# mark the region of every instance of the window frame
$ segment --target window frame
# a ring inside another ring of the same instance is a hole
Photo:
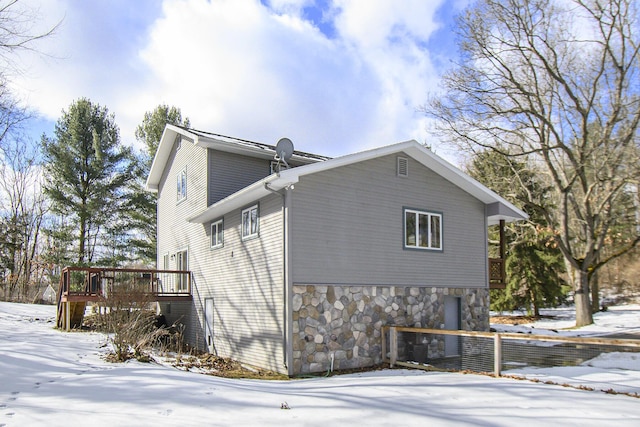
[[[179,249],[175,253],[175,270],[189,271],[189,251],[188,247]],[[177,278],[175,286],[175,291],[178,292],[187,291],[187,279],[180,274]]]
[[[241,237],[242,241],[259,237],[260,214],[259,209],[259,204],[255,204],[246,208],[241,211],[241,219],[240,223],[241,233]],[[245,214],[248,215],[249,222],[248,227],[249,232],[245,235]],[[255,221],[252,221],[251,213],[255,210]]]
[[[444,252],[443,235],[443,213],[441,212],[404,207],[403,210],[403,248],[407,250],[423,250],[437,252]],[[420,245],[419,241],[420,229],[420,216],[426,217],[427,236],[426,240],[427,244],[426,246]],[[408,214],[414,215],[414,235],[415,243],[411,245],[408,241]],[[433,223],[433,218],[438,218],[438,225],[437,236],[434,237],[434,233],[432,229]],[[437,238],[438,246],[433,246],[434,238]]]
[[[210,248],[215,249],[220,248],[224,246],[224,219],[222,218],[218,220],[211,223],[210,228],[211,235],[210,238]],[[214,227],[217,229],[214,233]],[[218,240],[217,236],[221,236]],[[215,237],[215,242],[213,241]]]
[[[179,203],[187,199],[187,168],[186,166],[180,170],[176,176],[177,187],[176,188],[177,192],[177,196],[176,203]]]

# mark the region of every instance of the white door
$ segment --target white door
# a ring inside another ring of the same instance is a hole
[[[445,296],[444,303],[444,329],[449,330],[459,330],[460,328],[461,313],[460,298],[459,297]],[[445,356],[456,356],[460,355],[460,337],[453,335],[445,335]]]
[[[213,321],[214,317],[214,302],[213,298],[205,298],[204,314],[205,324],[205,336],[206,344],[210,353],[214,353],[213,334],[213,330],[214,325]]]

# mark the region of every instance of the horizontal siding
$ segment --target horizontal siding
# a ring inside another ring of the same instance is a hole
[[[158,201],[157,266],[164,269],[163,256],[169,254],[169,269],[177,269],[176,258],[170,257],[178,251],[188,250],[188,269],[191,267],[197,255],[196,248],[200,245],[202,225],[189,223],[185,219],[206,208],[206,200],[207,196],[206,185],[207,168],[206,149],[195,146],[191,140],[183,137],[180,148],[176,149],[175,144],[159,186]],[[195,296],[193,301],[188,308],[183,304],[172,303],[172,313],[169,317],[171,321],[177,321],[185,326],[185,341],[190,345],[198,347],[204,343],[202,336],[202,327],[196,316],[196,306],[199,302]],[[177,175],[186,166],[187,172],[187,196],[185,200],[177,203]]]
[[[181,148],[176,151],[175,147],[167,163],[169,166],[165,171],[159,186],[158,199],[158,266],[162,269],[162,258],[165,253],[174,254],[177,250],[189,248],[193,236],[197,234],[202,225],[186,223],[186,218],[205,209],[207,196],[206,187],[206,149],[194,146],[188,139],[183,138]],[[177,175],[186,167],[187,173],[187,196],[185,200],[177,203]],[[175,260],[171,260],[170,268],[175,268]],[[193,255],[189,252],[189,258]]]
[[[247,168],[237,168],[239,157],[223,153],[217,160],[227,159],[218,165],[221,181],[213,180],[208,172],[208,164],[212,157],[208,150],[194,145],[185,139],[180,149],[173,152],[159,187],[158,204],[158,265],[162,267],[164,253],[173,254],[179,250],[188,249],[188,266],[192,273],[193,300],[189,308],[172,304],[172,321],[180,316],[180,322],[186,326],[185,339],[191,345],[205,350],[204,317],[204,298],[214,298],[214,345],[219,356],[232,357],[247,363],[286,373],[283,354],[284,302],[282,254],[282,197],[274,195],[260,201],[260,233],[258,238],[245,241],[240,240],[240,209],[224,216],[224,247],[217,249],[210,249],[210,224],[192,224],[185,219],[206,208],[210,194],[207,184],[220,187],[222,179],[235,180],[241,175],[246,182],[227,184],[224,191],[233,193],[235,187],[244,187],[248,182],[269,175],[269,162],[263,159],[258,172],[251,172],[249,165],[254,159],[248,159]],[[187,200],[176,203],[176,176],[187,165]],[[170,259],[169,269],[176,268],[175,259]]]
[[[408,178],[396,177],[396,155],[375,159],[303,177],[292,192],[291,226],[292,246],[292,275],[294,283],[354,284],[455,287],[486,287],[486,252],[484,204],[410,158]],[[443,213],[443,251],[407,250],[403,248],[403,207]]]
[[[209,193],[208,206],[269,175],[270,173],[270,160],[252,157],[209,149],[208,151],[209,173],[208,181],[209,187]]]
[[[224,216],[224,244],[222,248],[211,249],[209,243],[210,225],[203,226],[202,233],[206,238],[204,244],[200,247],[192,268],[202,304],[206,296],[214,299],[214,343],[218,355],[238,359],[244,362],[282,372],[286,372],[283,353],[284,303],[282,227],[282,198],[274,195],[259,201],[259,238],[241,241],[241,208]],[[203,319],[202,307],[197,307],[199,319]]]

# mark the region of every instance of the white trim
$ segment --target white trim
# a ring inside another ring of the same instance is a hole
[[[176,195],[176,203],[179,203],[187,199],[187,168],[186,166],[178,172],[176,176],[176,185],[177,183],[176,190],[177,190]],[[184,182],[182,182],[183,177],[184,175]]]
[[[177,250],[175,253],[176,258],[175,260],[176,270],[189,270],[189,251],[188,246]],[[178,275],[176,280],[175,287],[175,292],[187,290],[187,283],[183,279],[183,275]],[[180,264],[179,260],[183,260]]]
[[[297,183],[300,177],[380,157],[401,153],[415,160],[488,206],[495,203],[506,208],[499,216],[489,215],[488,220],[489,225],[497,224],[500,218],[511,221],[529,218],[527,214],[477,181],[467,175],[414,140],[395,144],[331,159],[325,161],[301,166],[281,171],[240,190],[187,219],[188,222],[205,223],[223,215],[228,212],[254,202],[270,194],[272,191],[266,189],[265,184],[272,190],[277,191]]]
[[[276,151],[268,146],[261,147],[242,144],[230,137],[216,136],[212,135],[208,136],[200,131],[194,130],[190,131],[178,126],[167,124],[164,130],[155,155],[146,183],[146,189],[155,192],[159,191],[159,187],[163,174],[175,145],[175,139],[178,134],[191,140],[194,146],[203,149],[210,148],[216,150],[234,153],[267,159],[273,159]],[[310,157],[294,153],[291,160],[298,164],[307,164],[317,162],[321,162],[326,159],[321,156]]]
[[[259,236],[259,204],[255,204],[251,206],[242,210],[241,215],[241,236],[242,240],[245,240],[257,237]],[[245,215],[246,215],[247,224],[246,222],[247,228],[245,228]],[[253,211],[255,211],[255,220],[253,215]],[[247,234],[244,232],[247,231]]]
[[[210,230],[211,234],[210,239],[210,247],[213,249],[222,247],[224,244],[224,220],[220,218],[219,220],[212,222],[210,226]],[[217,229],[215,234],[214,232],[214,225]],[[216,241],[214,244],[214,235],[216,237]],[[220,239],[217,238],[218,234],[220,234]]]
[[[404,208],[403,211],[403,218],[404,224],[403,228],[404,232],[404,249],[413,249],[439,251],[443,251],[443,216],[441,213],[423,210]],[[427,246],[420,245],[420,226],[419,224],[420,216],[427,216],[427,233],[426,240]],[[413,236],[413,244],[407,243],[407,214],[414,215],[414,224],[415,228]],[[432,227],[432,218],[438,218],[438,246],[432,246],[434,233]]]

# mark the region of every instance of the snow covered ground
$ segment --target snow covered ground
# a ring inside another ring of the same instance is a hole
[[[309,426],[347,425],[388,426],[406,425],[455,426],[571,425],[590,426],[640,426],[640,399],[623,395],[615,395],[505,378],[498,379],[486,376],[404,370],[385,370],[368,373],[286,381],[233,380],[181,371],[157,364],[144,364],[134,361],[123,364],[106,363],[101,356],[109,349],[106,336],[96,333],[67,333],[54,330],[55,307],[0,303],[0,426],[163,426],[167,425],[262,426],[304,425]],[[625,361],[623,356],[593,361],[593,366],[578,367],[580,371],[569,371],[564,368],[534,373],[542,380],[579,384],[590,379],[595,383],[618,382],[628,390],[640,393],[640,374],[637,361]],[[569,331],[572,335],[640,330],[640,306],[622,306],[597,314],[595,326]],[[544,321],[535,325],[514,327],[527,331],[540,327],[558,329],[571,326],[571,312],[567,311],[567,321]]]

